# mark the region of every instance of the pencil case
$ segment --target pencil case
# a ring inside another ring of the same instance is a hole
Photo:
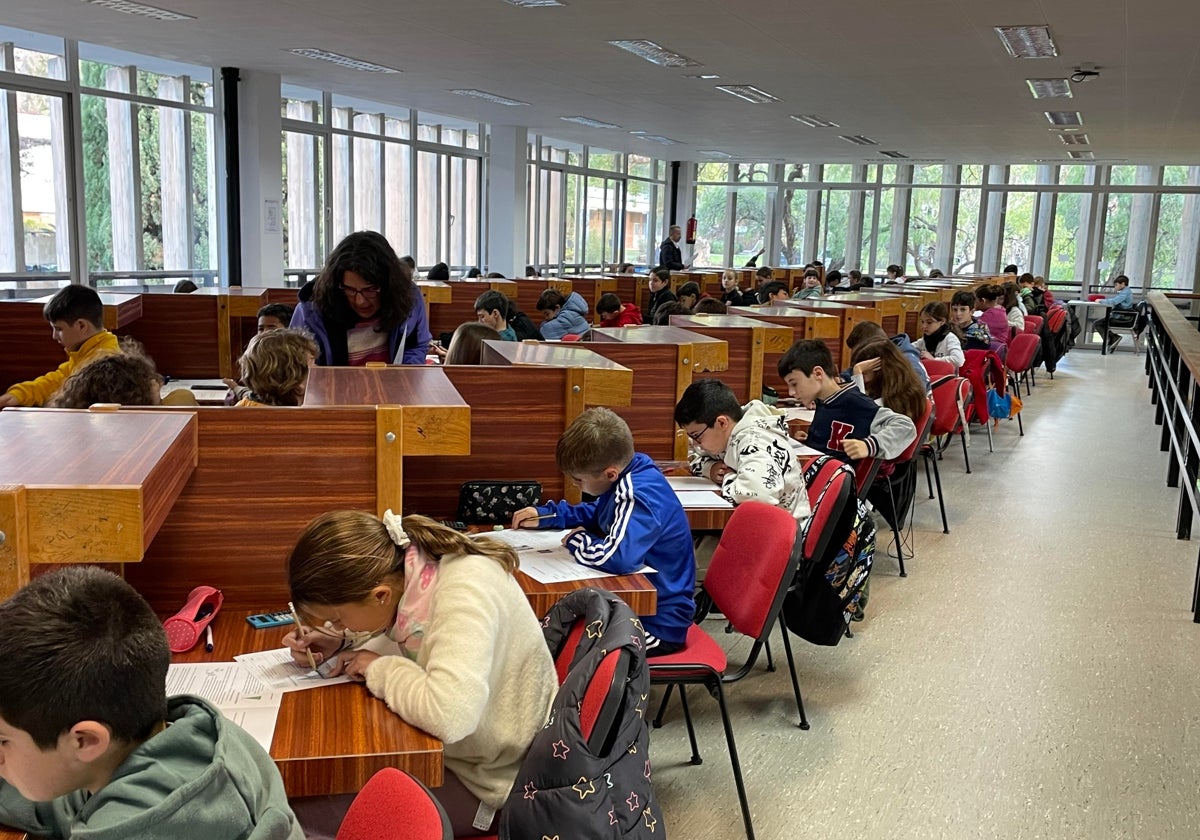
[[[173,616],[165,620],[163,625],[167,636],[171,653],[181,653],[189,651],[198,641],[206,628],[213,619],[223,603],[223,595],[221,591],[210,586],[198,586],[190,592],[185,606]]]
[[[461,485],[456,519],[466,524],[509,524],[514,513],[521,508],[538,505],[542,492],[541,483],[534,481],[469,481]]]

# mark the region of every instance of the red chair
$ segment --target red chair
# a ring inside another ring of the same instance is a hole
[[[1043,316],[1033,315],[1026,315],[1024,332],[1028,334],[1040,335],[1044,320]]]
[[[355,797],[343,820],[336,836],[336,840],[452,840],[452,831],[450,821],[439,803],[422,783],[397,768],[384,768],[375,774]]]
[[[944,533],[949,533],[948,525],[940,481],[938,462],[953,436],[959,435],[962,443],[966,472],[971,473],[967,450],[965,410],[972,402],[969,382],[960,376],[936,381],[932,387],[934,411],[930,432],[931,440],[923,444],[920,451],[923,458],[930,498],[934,498],[934,482],[935,480]],[[944,437],[945,443],[939,443]]]
[[[912,443],[893,462],[896,468],[894,473],[883,480],[886,487],[891,505],[892,518],[884,517],[891,527],[896,546],[900,577],[906,577],[901,532],[901,527],[913,506],[915,491],[915,471],[912,465],[912,461],[918,449],[928,439],[934,416],[934,402],[928,399],[926,409],[916,425],[917,433]],[[904,511],[897,510],[896,497],[896,487],[898,483],[903,490],[901,497],[909,499]],[[877,505],[880,512],[886,514],[885,510]]]
[[[875,482],[884,459],[876,457],[864,457],[852,465],[855,475],[855,493],[860,498],[865,498],[866,490]]]
[[[581,336],[578,334],[565,334],[559,339],[563,342],[577,342],[581,340]]]
[[[952,362],[945,359],[926,359],[922,358],[921,363],[928,374],[931,382],[939,377],[948,376],[955,376],[956,370]]]
[[[1041,339],[1039,334],[1024,333],[1016,337],[1011,344],[1007,360],[1007,367],[1010,384],[1014,392],[1019,394],[1019,383],[1022,379],[1026,382],[1027,396],[1031,394],[1028,378],[1038,351],[1041,346]],[[1018,412],[1018,421],[1020,416]]]
[[[746,676],[765,643],[767,637],[778,621],[782,603],[797,570],[802,543],[797,537],[798,524],[789,512],[760,502],[745,502],[735,509],[721,535],[699,597],[698,617],[703,618],[710,606],[721,612],[734,630],[754,639],[746,664],[736,674],[727,674],[728,664],[724,649],[698,624],[690,626],[684,649],[676,653],[648,659],[651,684],[668,685],[653,725],[659,726],[674,687],[680,686],[680,698],[692,750],[692,764],[701,764],[687,700],[685,685],[705,685],[718,702],[748,840],[755,837],[723,685]],[[786,629],[781,626],[783,640],[803,729],[807,729],[792,652]]]

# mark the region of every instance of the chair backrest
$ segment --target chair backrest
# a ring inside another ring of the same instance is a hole
[[[952,362],[944,359],[926,359],[922,358],[921,363],[929,376],[931,381],[938,377],[955,375],[956,371]]]
[[[617,649],[606,654],[594,672],[584,695],[580,712],[580,730],[592,753],[596,755],[607,754],[607,743],[615,733],[614,725],[618,720],[622,709],[625,683],[630,665],[629,652],[623,649]],[[582,622],[576,622],[577,627],[582,627]]]
[[[910,461],[914,456],[918,448],[929,435],[933,420],[935,409],[933,399],[928,399],[925,409],[915,426],[917,433],[912,443],[898,456],[894,459],[895,463],[904,463]]]
[[[384,768],[375,774],[355,797],[336,835],[336,840],[450,840],[452,836],[451,824],[440,804],[422,783],[397,768]]]
[[[1026,371],[1031,365],[1042,340],[1038,334],[1022,333],[1014,338],[1010,344],[1006,364],[1009,369],[1018,373]]]
[[[830,456],[822,456],[823,461],[808,488],[811,515],[804,527],[802,556],[805,563],[811,563],[825,556],[835,535],[835,527],[840,522],[846,507],[851,502],[854,473],[849,466]]]
[[[1056,306],[1048,312],[1046,317],[1051,333],[1058,333],[1064,328],[1068,320],[1065,308],[1061,306]]]
[[[758,640],[770,631],[799,561],[799,552],[795,550],[799,525],[790,512],[768,504],[750,501],[738,505],[723,531],[703,584],[704,589],[737,632]]]
[[[1035,315],[1027,315],[1025,318],[1025,326],[1024,333],[1040,334],[1044,320],[1043,316]]]
[[[855,492],[859,498],[864,498],[866,489],[873,484],[878,474],[883,459],[876,457],[866,457],[856,462],[853,466],[855,477]]]
[[[964,377],[954,377],[933,383],[932,394],[933,414],[929,433],[935,436],[958,433],[961,429],[961,414],[965,409],[966,396],[963,389],[969,389],[969,383]]]
[[[568,634],[564,640],[561,649],[554,655],[556,672],[559,685],[564,682],[569,671],[584,630],[584,621],[576,620]]]

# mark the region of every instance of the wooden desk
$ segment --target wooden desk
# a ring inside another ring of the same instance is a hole
[[[44,318],[44,305],[53,295],[48,295],[35,299],[9,300],[0,301],[0,392],[13,384],[35,378],[56,368],[68,359],[65,351],[51,336],[51,326]],[[101,293],[104,326],[115,333],[143,317],[142,294],[127,294]]]
[[[155,411],[102,412],[43,409],[10,409],[0,412],[0,473],[5,483],[0,489],[0,529],[7,537],[0,546],[0,598],[6,598],[29,580],[30,564],[97,562],[138,563],[142,558],[197,465],[197,425],[195,416],[183,412],[172,417]]]
[[[650,294],[648,286],[649,275],[637,274],[617,274],[610,277],[617,282],[615,292],[620,298],[623,303],[634,303],[641,312],[644,308],[644,301],[648,300]]]
[[[826,344],[836,365],[849,357],[844,348],[845,337],[852,326],[866,309],[844,305],[829,305],[822,301],[816,301],[816,306],[799,306],[810,302],[806,300],[774,306],[746,307],[731,307],[729,311],[752,319],[764,321],[789,329],[791,333],[788,347],[796,341],[807,339],[820,340]],[[786,347],[780,353],[773,350],[764,353],[764,383],[776,389],[785,388],[778,374],[778,363]]]
[[[790,328],[758,319],[754,319],[735,314],[691,314],[670,316],[670,324],[696,333],[723,340],[728,344],[729,362],[728,369],[725,373],[708,372],[697,374],[701,377],[719,378],[732,388],[742,404],[761,398],[764,379],[764,354],[769,353],[776,359],[793,344],[793,332]]]
[[[385,767],[398,767],[433,788],[443,784],[443,747],[439,740],[405,722],[361,684],[351,683],[284,693],[270,753],[279,770],[289,797],[358,792],[372,775]],[[206,653],[201,643],[188,653],[171,655],[174,663],[201,663],[233,660],[233,655],[282,648],[281,640],[290,627],[255,630],[244,619],[250,612],[222,610],[213,621],[214,653]]]
[[[469,280],[465,279],[447,281],[446,285],[451,291],[451,300],[429,306],[429,326],[434,339],[442,332],[453,332],[461,323],[478,321],[474,305],[478,296],[490,290],[503,292],[507,297],[517,300],[518,286],[514,280],[478,278]]]
[[[599,316],[595,311],[595,305],[600,296],[606,293],[618,294],[618,281],[614,278],[602,275],[583,275],[570,278],[572,291],[584,298],[592,315],[592,323],[600,324]],[[622,303],[633,302],[632,298],[628,300],[622,297]]]
[[[446,283],[441,281],[419,280],[415,281],[428,309],[430,304],[443,304],[452,302],[453,296],[453,289]]]
[[[903,331],[905,313],[907,308],[903,298],[895,296],[872,293],[868,290],[843,294],[839,293],[832,296],[833,301],[878,310],[880,325],[889,336],[895,335]]]
[[[728,344],[724,341],[672,326],[644,326],[594,328],[591,332],[591,342],[618,342],[632,344],[669,344],[691,348],[688,357],[694,370],[701,371],[721,371],[727,369],[729,362]],[[689,363],[687,359],[682,359],[685,364]]]
[[[326,367],[316,366],[311,369],[305,396],[305,406],[329,406],[362,405],[395,406],[402,412],[399,439],[401,455],[470,454],[470,408],[439,366]],[[382,442],[389,445],[397,442],[394,436]]]
[[[107,329],[114,332],[143,317],[142,294],[99,292],[104,309],[103,326]],[[36,298],[28,302],[43,307],[49,302],[53,294]]]
[[[203,289],[191,294],[149,293],[142,295],[143,318],[130,325],[128,332],[145,346],[146,351],[155,361],[159,372],[181,379],[209,379],[230,376],[232,372],[233,350],[229,333],[228,296],[218,289]]]
[[[493,365],[582,368],[584,377],[583,388],[583,401],[585,405],[610,405],[626,406],[630,405],[634,371],[594,352],[588,346],[577,343],[550,343],[485,340],[483,344],[482,365]]]
[[[517,570],[516,577],[536,616],[543,618],[555,603],[570,592],[589,587],[606,590],[616,595],[626,602],[637,615],[654,615],[657,607],[657,591],[646,575],[638,574],[544,584]]]
[[[902,301],[904,313],[902,321],[902,331],[911,336],[920,336],[919,329],[919,314],[924,305],[939,299],[940,291],[924,290],[912,287],[908,284],[886,286],[860,290],[860,294],[896,298]]]

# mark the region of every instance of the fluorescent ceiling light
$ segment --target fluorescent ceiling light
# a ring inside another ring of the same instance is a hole
[[[505,1],[515,6],[526,8],[544,7],[565,6],[567,4],[558,0],[507,0]]]
[[[779,101],[778,98],[752,85],[725,85],[723,86],[716,86],[717,89],[755,104],[761,104],[773,101]]]
[[[374,73],[400,73],[397,69],[350,57],[317,48],[293,48],[285,51],[296,55],[329,62],[345,68]]]
[[[733,157],[731,154],[716,150],[701,150],[697,154],[710,158],[727,160]]]
[[[868,137],[861,135],[843,135],[839,138],[853,144],[863,146],[873,146],[878,145],[878,142]]]
[[[82,0],[86,3],[106,8],[115,11],[165,21],[195,20],[194,16],[175,12],[164,9],[127,0]]]
[[[1089,139],[1086,133],[1077,133],[1073,134],[1062,134],[1058,135],[1061,142],[1065,145],[1090,145]]]
[[[893,151],[881,150],[880,154],[886,157],[893,159],[906,159],[909,157],[902,153],[897,151]]]
[[[817,128],[828,128],[841,127],[837,123],[827,120],[817,115],[810,114],[806,115],[790,115],[790,118],[807,126]]]
[[[496,104],[507,106],[526,106],[530,103],[505,97],[484,91],[473,89],[454,89],[449,92],[459,95],[474,97]]]
[[[653,135],[643,131],[630,131],[629,133],[640,139],[665,145],[679,144],[680,142],[660,135]]]
[[[616,40],[607,42],[612,45],[632,53],[654,64],[665,67],[688,67],[703,66],[698,62],[665,48],[653,41],[642,39],[635,40]]]
[[[1053,57],[1058,55],[1057,47],[1046,25],[1036,26],[1011,26],[994,28],[1009,54],[1016,58],[1038,58]]]
[[[1065,127],[1052,127],[1047,130],[1056,133],[1062,133],[1079,132],[1085,130],[1081,127],[1072,127],[1069,126]]]
[[[1073,98],[1069,80],[1065,79],[1025,79],[1034,99],[1051,98]]]
[[[1049,122],[1055,126],[1082,126],[1083,122],[1080,112],[1052,111],[1046,111],[1045,115]]]
[[[561,116],[561,120],[594,128],[618,129],[622,126],[582,116]]]
[[[1076,150],[1072,150],[1068,152],[1068,156],[1075,160],[1093,160],[1095,159],[1093,151]]]
[[[701,74],[689,74],[684,77],[705,80],[714,80],[720,78],[719,74],[711,73],[705,73]]]

